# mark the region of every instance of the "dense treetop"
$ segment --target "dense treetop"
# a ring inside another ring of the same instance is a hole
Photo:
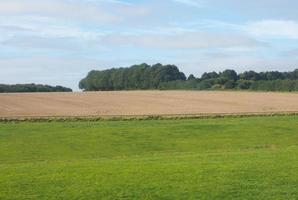
[[[79,84],[79,88],[87,91],[108,90],[124,90],[147,89],[158,89],[162,82],[178,81],[177,80],[185,81],[186,79],[184,73],[180,72],[176,66],[172,65],[166,65],[156,64],[152,66],[145,64],[135,65],[128,68],[124,68],[112,69],[101,71],[90,71],[86,78],[82,80]]]
[[[222,72],[207,72],[198,78],[191,74],[188,78],[174,65],[168,65],[156,64],[151,66],[147,64],[141,64],[139,65],[134,65],[128,68],[116,68],[100,71],[96,71],[94,70],[88,73],[87,77],[81,80],[79,84],[80,89],[87,91],[97,91],[120,90],[132,90],[161,89],[165,90],[172,89],[207,90],[231,89],[252,90],[275,91],[298,91],[298,69],[291,72],[280,72],[276,71],[262,72],[248,71],[238,74],[235,70],[229,69]]]
[[[72,92],[72,89],[60,86],[53,86],[37,84],[16,84],[14,85],[0,84],[0,93],[14,93],[18,92],[22,93],[29,92]]]

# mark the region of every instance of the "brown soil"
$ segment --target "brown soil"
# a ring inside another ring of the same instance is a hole
[[[166,115],[209,114],[253,113],[298,112],[298,93],[270,93],[248,92],[209,92],[187,91],[132,91],[130,92],[99,92],[77,93],[38,93],[16,94],[0,94],[0,117],[35,117],[92,116],[100,116],[145,115]]]

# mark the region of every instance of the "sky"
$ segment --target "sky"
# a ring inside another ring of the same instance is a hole
[[[186,75],[191,74],[198,76],[207,71],[221,71],[225,69],[234,69],[240,73],[247,70],[264,71],[274,70],[289,71],[298,68],[298,0],[252,0],[248,1],[230,0],[8,0],[0,0],[0,83],[14,84],[19,83],[35,83],[66,86],[78,91],[78,83],[91,69],[101,70],[116,67],[126,67],[136,64],[146,63],[151,64],[159,63],[177,65]]]

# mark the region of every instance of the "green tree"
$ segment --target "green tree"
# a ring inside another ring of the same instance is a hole
[[[220,76],[221,77],[228,80],[236,81],[238,79],[238,75],[237,75],[236,71],[228,69],[228,70],[223,71]]]
[[[235,87],[235,81],[234,80],[230,80],[228,81],[224,84],[224,88],[227,89],[234,89]]]

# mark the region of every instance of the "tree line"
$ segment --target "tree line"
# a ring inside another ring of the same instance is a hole
[[[4,84],[0,84],[0,93],[14,93],[19,92],[17,93],[35,92],[72,92],[72,89],[60,86],[53,86],[37,84],[16,84],[12,85]]]
[[[79,88],[85,91],[102,91],[125,90],[147,90],[151,89],[170,90],[237,90],[235,89],[244,90],[280,91],[298,91],[298,69],[290,72],[284,72],[274,71],[262,72],[248,71],[238,74],[235,70],[229,69],[219,72],[206,72],[200,77],[196,77],[192,74],[186,78],[185,74],[179,70],[177,66],[173,65],[166,65],[158,64],[152,65],[144,64],[134,65],[128,68],[115,68],[99,71],[94,70],[89,72],[86,78],[82,79],[79,84]]]
[[[182,81],[187,81],[184,73],[180,72],[176,66],[172,65],[166,65],[156,64],[152,66],[145,64],[139,65],[134,65],[128,68],[120,68],[116,69],[114,68],[106,70],[100,71],[96,71],[94,70],[88,73],[87,77],[80,81],[79,88],[88,91],[98,91],[121,90],[134,90],[139,89],[143,90],[148,89],[156,89],[160,88],[161,83],[175,81],[179,80]]]

